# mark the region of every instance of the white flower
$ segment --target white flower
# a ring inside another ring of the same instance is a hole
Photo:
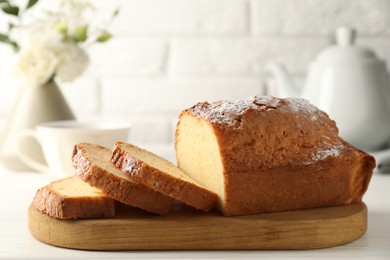
[[[112,36],[105,30],[106,24],[103,22],[99,22],[96,18],[96,10],[90,2],[85,0],[60,0],[55,10],[48,9],[39,16],[34,16],[32,12],[30,17],[25,15],[20,25],[16,27],[12,30],[12,38],[18,43],[19,51],[16,64],[14,70],[18,76],[31,85],[41,85],[53,78],[57,78],[65,82],[71,81],[83,74],[89,63],[89,58],[84,48],[95,42],[104,42]],[[108,20],[111,21],[114,16],[115,11]],[[28,19],[32,22],[25,23]]]
[[[24,79],[27,84],[44,84],[53,76],[58,76],[59,79],[65,82],[71,81],[83,74],[89,63],[89,59],[88,56],[84,50],[74,42],[70,41],[64,41],[62,36],[57,30],[47,30],[43,31],[33,28],[29,29],[23,29],[19,31],[19,39],[23,39],[20,52],[17,57],[17,62],[15,70],[18,76]]]
[[[24,80],[26,84],[33,86],[37,86],[42,85],[48,82],[50,78],[54,75],[56,67],[58,64],[58,59],[56,55],[52,51],[48,49],[43,46],[30,46],[29,48],[25,48],[21,50],[18,54],[16,63],[14,69],[15,74],[20,77]]]
[[[56,70],[56,74],[62,81],[67,82],[72,81],[79,76],[83,74],[89,63],[89,58],[85,51],[79,47],[79,46],[72,42],[68,42],[64,44],[64,48],[62,52],[58,53],[59,59],[59,63]]]
[[[38,45],[40,46],[47,45],[50,49],[57,48],[58,44],[63,42],[63,36],[58,31],[54,30],[52,24],[50,28],[44,26],[48,25],[43,22],[39,21],[31,24],[27,27],[23,27],[15,29],[13,33],[13,38],[17,41],[19,46],[21,49],[25,48],[29,48],[30,46],[34,46]]]

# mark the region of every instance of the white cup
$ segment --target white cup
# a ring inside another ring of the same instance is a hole
[[[111,148],[116,141],[127,141],[129,132],[131,125],[127,123],[111,121],[95,122],[80,122],[73,120],[67,121],[58,121],[41,124],[36,127],[36,130],[26,130],[20,133],[17,139],[17,153],[21,160],[26,164],[37,171],[54,173],[63,176],[74,175],[74,169],[72,166],[71,157],[74,146],[79,143],[84,142],[102,145]],[[40,151],[32,151],[27,148],[31,139],[35,139],[41,146],[46,163],[38,160],[34,154]]]

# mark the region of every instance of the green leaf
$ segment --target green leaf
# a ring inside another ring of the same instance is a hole
[[[11,31],[15,26],[13,23],[9,22],[8,25],[8,31]]]
[[[16,6],[14,6],[8,3],[8,4],[1,7],[1,9],[2,9],[4,13],[11,15],[18,16],[19,14],[19,8]]]
[[[0,42],[1,42],[11,45],[16,52],[19,48],[16,42],[10,39],[7,35],[0,33]]]
[[[73,33],[73,37],[76,41],[77,42],[83,42],[87,39],[88,35],[88,24],[81,26],[74,29]]]
[[[108,32],[104,32],[97,38],[97,42],[103,43],[106,42],[112,38],[112,34],[111,34]]]
[[[112,17],[116,17],[120,12],[120,9],[118,8],[116,8],[113,13],[112,16]]]
[[[0,4],[4,3],[8,3],[8,0],[0,0]]]
[[[28,9],[34,6],[39,0],[29,0],[27,4],[26,9]]]
[[[0,41],[3,42],[8,42],[9,41],[9,37],[7,35],[3,34],[0,33]]]
[[[0,33],[0,42],[6,43],[8,44],[13,41],[10,39],[8,35]]]

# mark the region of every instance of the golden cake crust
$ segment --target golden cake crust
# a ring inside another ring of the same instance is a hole
[[[125,204],[140,208],[147,211],[158,214],[163,215],[168,213],[173,203],[173,199],[158,192],[148,187],[129,178],[119,170],[110,162],[111,152],[108,148],[97,145],[82,143],[75,146],[74,149],[72,159],[73,165],[76,169],[76,173],[82,180],[99,189],[112,198]],[[108,166],[102,166],[102,163]],[[104,152],[104,156],[100,155]]]
[[[80,185],[81,180],[75,176],[55,181],[41,188],[37,191],[33,201],[33,206],[39,211],[48,215],[53,218],[66,219],[95,218],[104,218],[113,217],[115,214],[115,204],[114,200],[93,188],[88,186],[88,184],[83,185],[83,195],[78,196],[76,195],[66,194],[66,189],[69,189],[71,185],[74,186]],[[63,187],[59,190],[58,186],[60,186],[64,183]]]
[[[244,100],[232,101],[223,101],[211,103],[203,102],[183,111],[180,116],[176,133],[176,139],[177,161],[180,168],[184,155],[178,148],[178,141],[181,137],[181,121],[187,117],[191,117],[204,122],[212,129],[218,144],[218,148],[223,168],[225,191],[224,205],[222,210],[225,215],[237,215],[305,208],[347,204],[361,201],[362,197],[368,186],[375,164],[374,158],[366,153],[353,147],[338,136],[338,130],[335,123],[325,112],[321,111],[304,99],[294,98],[283,99],[271,97],[255,97]],[[188,172],[192,169],[182,169]]]
[[[160,169],[151,165],[127,151],[126,147],[130,147],[147,153],[151,160],[159,158],[158,156],[152,153],[146,151],[133,145],[121,142],[117,142],[114,146],[111,160],[119,169],[128,174],[128,176],[136,181],[144,184],[155,190],[191,206],[204,211],[210,211],[216,203],[217,195],[199,184],[194,182],[190,182],[182,178],[170,174],[169,170]],[[176,166],[166,161],[171,167],[176,169]],[[165,160],[161,158],[158,160]]]

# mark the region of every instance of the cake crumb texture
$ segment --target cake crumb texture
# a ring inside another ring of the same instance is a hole
[[[337,205],[359,202],[367,188],[375,165],[375,159],[366,153],[357,149],[339,137],[336,123],[326,114],[302,98],[288,98],[284,99],[264,96],[233,101],[203,102],[183,111],[180,116],[176,131],[176,154],[179,167],[196,180],[218,194],[218,207],[224,215],[237,215]]]
[[[33,206],[39,211],[48,215],[53,218],[66,219],[95,218],[104,218],[113,217],[115,214],[115,204],[114,200],[104,194],[99,190],[90,186],[81,180],[77,176],[73,176],[67,178],[55,181],[39,189],[36,194],[33,201]]]

